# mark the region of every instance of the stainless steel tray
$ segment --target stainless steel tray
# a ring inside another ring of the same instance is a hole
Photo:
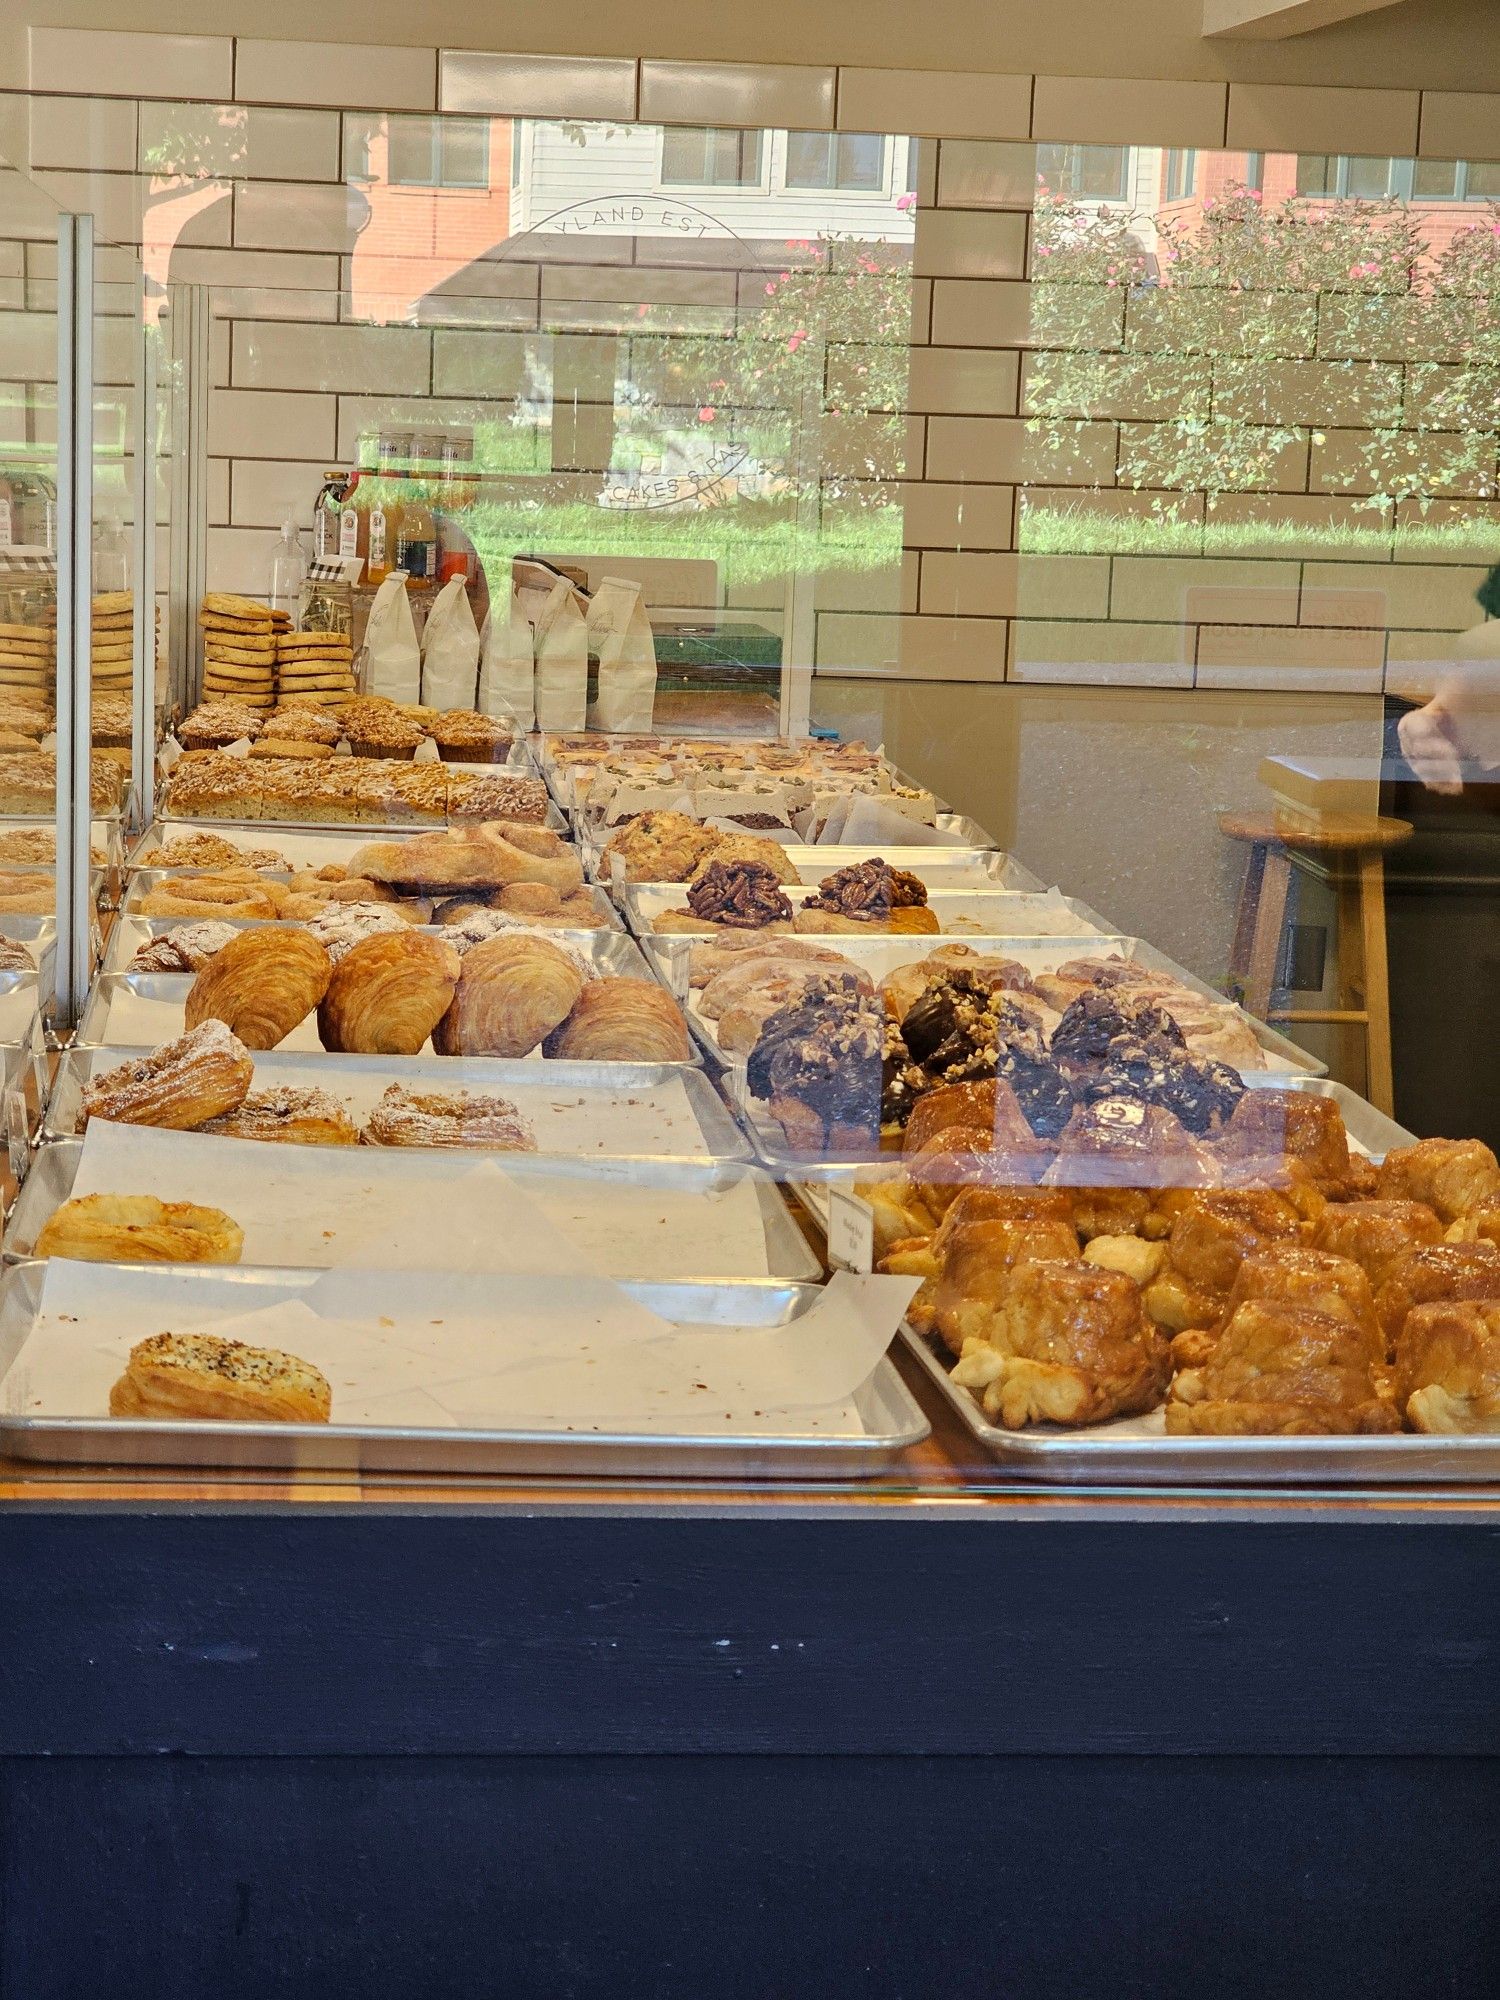
[[[688,1064],[628,1064],[557,1061],[540,1066],[530,1060],[346,1055],[336,1059],[277,1050],[255,1053],[254,1089],[283,1083],[314,1084],[342,1101],[356,1121],[362,1123],[389,1084],[400,1083],[410,1088],[462,1089],[506,1095],[532,1122],[540,1152],[575,1157],[707,1163],[750,1159],[751,1147],[700,1069]],[[61,1057],[42,1128],[47,1138],[74,1138],[82,1131],[82,1090],[90,1077],[140,1056],[138,1046],[74,1047]],[[683,1092],[688,1116],[680,1118],[674,1097]],[[696,1124],[696,1134],[678,1128]]]
[[[239,820],[181,816],[165,810],[158,812],[157,825],[172,832],[208,829],[242,833],[259,833],[267,845],[274,844],[273,833],[277,829],[301,832],[359,832],[364,839],[442,830],[480,822],[461,819],[413,819],[401,821],[364,821],[301,819]],[[550,798],[541,824],[564,836],[570,832],[568,819]],[[488,771],[504,767],[474,767]]]
[[[714,1480],[851,1481],[878,1477],[894,1470],[902,1454],[930,1435],[930,1425],[888,1357],[852,1399],[864,1431],[859,1435],[720,1434],[226,1424],[0,1414],[0,1439],[9,1455],[34,1461],[187,1468],[197,1466],[542,1477]],[[794,1321],[814,1304],[819,1286],[762,1283],[722,1285],[627,1285],[625,1289],[646,1307],[681,1325],[783,1325]],[[0,1373],[9,1373],[36,1323],[47,1265],[35,1263],[10,1268],[0,1279]],[[268,1298],[294,1296],[321,1273],[233,1269],[214,1273],[218,1284],[244,1290],[244,1310]],[[122,1292],[149,1299],[161,1293],[162,1271],[118,1265],[111,1271]],[[174,1296],[189,1275],[169,1273]]]
[[[977,1443],[1012,1478],[1067,1485],[1175,1486],[1414,1485],[1492,1482],[1500,1478],[1500,1436],[1443,1437],[1406,1434],[1366,1437],[1179,1437],[1166,1435],[1161,1412],[1077,1430],[1038,1428],[1014,1432],[992,1425],[970,1392],[954,1384],[940,1354],[916,1332],[903,1325],[902,1340],[928,1380]]]
[[[695,1268],[696,1242],[691,1227],[692,1211],[705,1195],[745,1184],[753,1189],[764,1232],[765,1272],[756,1276],[778,1281],[815,1281],[823,1276],[823,1267],[788,1209],[775,1182],[752,1165],[584,1158],[509,1153],[477,1156],[495,1159],[517,1184],[587,1185],[595,1201],[610,1182],[636,1192],[649,1189],[652,1200],[677,1203],[678,1223],[656,1238],[652,1248],[680,1247],[680,1270],[664,1263],[656,1267],[671,1282],[731,1282],[712,1268]],[[37,1237],[48,1218],[72,1192],[85,1142],[84,1138],[53,1140],[40,1149],[12,1207],[4,1237],[4,1260],[11,1263],[35,1257]],[[381,1168],[419,1176],[435,1156],[429,1151],[375,1148]],[[622,1245],[621,1267],[609,1275],[640,1280],[650,1266],[631,1265],[629,1241]],[[443,1155],[445,1169],[454,1160],[451,1153]]]
[[[990,885],[1015,889],[1039,890],[1048,886],[1014,857],[1000,852],[991,836],[969,817],[939,812],[936,827],[949,836],[949,845],[809,844],[796,840],[781,843],[801,875],[815,883],[834,868],[878,856],[898,866],[921,872],[929,865],[972,864],[977,857],[992,858],[1000,864]],[[610,879],[603,851],[613,829],[597,827],[579,817],[574,828],[590,878],[606,882]]]
[[[183,1010],[192,974],[105,972],[97,977],[73,1042],[78,1047],[108,1042],[137,1047],[154,1047],[183,1033]],[[602,931],[560,931],[550,935],[583,953],[600,975],[650,978],[650,971],[636,944],[622,933]],[[309,1014],[279,1045],[286,1053],[317,1053],[323,1060],[342,1061],[344,1056],[323,1051],[317,1037],[316,1014]],[[119,1002],[133,1018],[129,1026],[120,1025]],[[529,1063],[544,1061],[539,1052],[524,1059]]]
[[[838,947],[847,937],[859,942],[871,936],[899,936],[902,943],[925,942],[929,948],[954,939],[1021,937],[1074,940],[1115,933],[1086,906],[1062,895],[1021,891],[941,888],[929,891],[928,906],[940,925],[939,933],[839,932],[806,932],[814,941]],[[708,937],[719,933],[706,923],[697,933],[682,932],[656,933],[655,925],[660,916],[686,907],[686,886],[679,884],[625,884],[618,896],[630,926],[641,938]],[[795,912],[817,893],[816,884],[786,885],[785,893]]]

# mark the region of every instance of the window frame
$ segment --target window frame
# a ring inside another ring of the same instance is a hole
[[[386,186],[420,191],[472,194],[491,192],[494,186],[494,156],[492,120],[486,117],[460,117],[453,114],[396,114],[389,115],[386,134],[387,152]],[[419,120],[427,125],[432,178],[426,179],[397,176],[393,169],[398,120],[403,131]],[[447,173],[447,143],[453,131],[482,128],[484,141],[484,173],[482,179],[450,179]]]
[[[780,188],[792,194],[824,194],[852,199],[884,200],[890,192],[893,163],[892,135],[877,133],[828,132],[811,133],[800,130],[788,129],[781,150]],[[876,178],[871,185],[846,186],[835,180],[824,182],[792,181],[789,172],[791,141],[794,137],[819,139],[828,143],[830,160],[836,166],[839,148],[846,140],[873,139],[879,143],[880,153]]]
[[[1061,198],[1080,202],[1127,203],[1131,200],[1131,173],[1132,147],[1078,142],[1058,142],[1049,145],[1046,150],[1066,155],[1099,154],[1109,153],[1118,154],[1120,167],[1118,192],[1104,194],[1077,191],[1066,187],[1049,187],[1049,192]],[[1046,179],[1040,156],[1042,148],[1038,148],[1038,175]]]
[[[766,193],[770,191],[770,132],[765,128],[663,125],[660,130],[656,162],[656,184],[659,191],[675,193],[689,191],[724,193],[747,192]],[[708,134],[726,132],[735,133],[741,140],[753,139],[757,147],[757,174],[754,180],[719,181],[699,179],[668,179],[666,169],[666,152],[669,134],[686,131]]]

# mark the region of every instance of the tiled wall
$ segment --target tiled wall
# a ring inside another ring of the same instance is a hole
[[[356,217],[342,178],[361,110],[922,133],[904,476],[891,484],[904,512],[904,559],[885,573],[827,570],[816,586],[816,660],[823,673],[965,682],[1068,681],[1177,687],[1378,690],[1387,676],[1441,657],[1445,637],[1471,621],[1475,573],[1466,564],[1335,562],[1289,550],[1275,563],[1173,556],[1018,553],[1018,490],[1038,476],[1025,402],[1031,307],[1028,260],[1036,141],[1493,157],[1500,95],[1129,79],[1117,80],[546,57],[34,29],[27,94],[0,100],[0,153],[24,156],[58,201],[95,207],[106,235],[141,243],[179,279],[246,288],[215,352],[211,556],[223,586],[257,588],[269,535],[293,495],[305,511],[323,465],[347,460],[362,421],[421,418],[445,398],[506,379],[494,333],[337,324],[342,299],[356,282]],[[1270,506],[1311,524],[1348,503],[1329,496],[1327,472],[1347,429],[1319,410],[1323,444],[1285,459]],[[1086,426],[1070,463],[1047,471],[1052,489],[1096,492],[1095,506],[1141,504],[1116,486],[1117,418]],[[243,107],[220,135],[210,119],[201,170],[213,180],[177,187],[144,177],[192,105]],[[685,564],[651,577],[656,602],[693,604],[705,589],[702,567]],[[515,270],[491,266],[485,312],[525,323]],[[701,299],[682,272],[661,277],[662,297]],[[769,598],[720,578],[714,588],[749,609]]]

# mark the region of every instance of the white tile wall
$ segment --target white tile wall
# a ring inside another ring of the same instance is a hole
[[[634,60],[596,57],[491,54],[476,51],[444,49],[439,58],[438,108],[445,112],[484,113],[503,116],[552,117],[628,121],[636,116],[637,66]]]
[[[239,105],[190,105],[143,102],[140,108],[140,165],[145,169],[160,161],[180,158],[190,144],[196,171],[227,178],[308,181],[340,179],[339,115],[330,111]]]
[[[233,387],[426,394],[431,380],[431,335],[424,329],[390,326],[300,326],[287,324],[240,322],[233,329],[232,378]]]
[[[291,42],[240,38],[236,46],[233,87],[223,92],[241,101],[331,107],[366,106],[390,110],[434,111],[437,103],[437,49],[313,41]]]
[[[211,394],[209,406],[209,448],[218,455],[237,457],[284,458],[321,457],[335,464],[337,403],[335,395],[226,389]]]
[[[32,26],[30,30],[30,87],[36,91],[85,93],[126,97],[155,96],[169,88],[174,96],[219,99],[232,95],[233,43],[227,36],[142,33]]]

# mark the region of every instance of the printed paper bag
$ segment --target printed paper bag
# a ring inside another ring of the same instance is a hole
[[[652,629],[642,602],[641,585],[623,579],[604,577],[590,603],[587,621],[589,648],[598,658],[597,693],[589,724],[600,731],[648,732],[652,727],[657,670]]]
[[[587,703],[587,628],[572,585],[561,577],[551,590],[536,622],[535,706],[537,727],[550,731],[577,731],[585,728]]]
[[[513,721],[520,730],[529,731],[535,723],[535,655],[532,628],[516,593],[511,591],[508,604],[492,602],[485,629],[478,688],[477,706],[485,715]]]
[[[396,571],[380,585],[371,608],[365,634],[366,669],[364,679],[365,690],[399,702],[415,704],[419,700],[421,661],[414,621],[406,588],[405,572]]]
[[[480,650],[479,639],[463,576],[455,576],[440,590],[429,615],[423,637],[421,687],[423,704],[439,710],[472,709],[475,705]]]

